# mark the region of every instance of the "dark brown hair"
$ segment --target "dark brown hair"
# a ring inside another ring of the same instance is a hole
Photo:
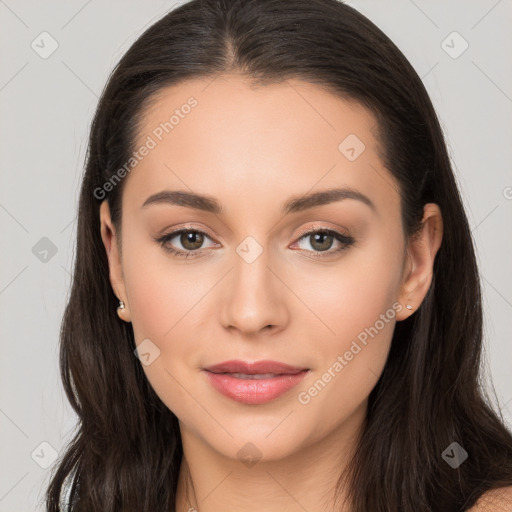
[[[240,73],[259,87],[294,77],[326,88],[341,98],[355,100],[370,110],[378,121],[383,163],[399,183],[405,237],[413,236],[419,226],[425,202],[438,203],[444,218],[444,237],[435,261],[432,284],[420,308],[409,318],[396,324],[388,359],[382,375],[370,395],[367,416],[359,445],[345,476],[354,512],[390,512],[465,511],[486,490],[512,484],[512,437],[498,413],[494,411],[479,375],[482,345],[482,306],[480,283],[470,229],[453,174],[440,124],[422,81],[402,53],[384,33],[358,11],[336,0],[192,0],[171,11],[138,38],[112,72],[98,105],[92,125],[79,204],[76,253],[72,287],[61,328],[60,361],[64,390],[79,419],[78,429],[54,471],[47,493],[47,511],[57,512],[64,481],[73,477],[68,501],[77,512],[173,512],[182,450],[178,420],[153,391],[134,353],[133,328],[116,316],[117,299],[110,285],[108,263],[100,232],[99,209],[101,201],[107,199],[116,231],[121,234],[121,203],[123,180],[100,200],[96,191],[112,178],[132,154],[140,122],[146,108],[162,88],[194,78],[212,77],[227,73]],[[467,460],[454,470],[441,455],[452,442],[457,442],[469,453]]]

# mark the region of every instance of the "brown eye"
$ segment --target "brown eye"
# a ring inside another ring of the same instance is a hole
[[[207,234],[199,230],[193,229],[181,229],[167,234],[156,240],[165,250],[173,256],[188,258],[194,258],[200,256],[201,250],[213,246],[214,244],[204,247],[203,246],[206,240],[211,238]]]
[[[345,235],[330,229],[316,229],[302,234],[298,242],[299,248],[311,254],[312,257],[320,258],[335,254],[345,250],[356,242],[352,236]],[[306,247],[301,247],[306,241],[310,248]]]
[[[319,231],[309,236],[311,245],[315,250],[322,251],[328,250],[332,247],[334,240],[334,236],[325,231]]]
[[[191,250],[191,251],[200,249],[204,241],[204,237],[203,233],[195,231],[185,231],[181,233],[179,240],[183,248],[187,250]]]

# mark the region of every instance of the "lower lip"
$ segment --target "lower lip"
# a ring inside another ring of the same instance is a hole
[[[286,374],[264,379],[246,379],[233,377],[229,374],[217,374],[204,370],[210,382],[215,389],[224,395],[238,402],[249,404],[261,404],[266,403],[280,396],[301,382],[307,374],[309,370],[305,370],[296,374]]]

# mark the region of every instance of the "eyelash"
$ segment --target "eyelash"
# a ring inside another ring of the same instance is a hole
[[[308,236],[320,233],[332,236],[343,245],[339,248],[334,250],[320,251],[306,251],[309,252],[316,253],[315,258],[322,258],[342,252],[355,243],[355,239],[350,236],[342,234],[334,230],[327,228],[317,228],[300,234],[302,235],[296,240],[299,241]],[[184,228],[166,234],[159,238],[155,239],[163,248],[167,252],[173,257],[186,258],[195,258],[203,249],[199,249],[191,251],[183,251],[175,249],[166,244],[172,239],[183,233],[198,233],[210,238],[208,234],[202,230],[189,228]]]

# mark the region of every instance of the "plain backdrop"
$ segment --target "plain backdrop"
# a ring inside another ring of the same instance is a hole
[[[69,291],[75,244],[77,202],[91,120],[101,92],[114,65],[142,31],[178,4],[170,0],[114,0],[30,1],[0,0],[1,39],[0,84],[0,223],[2,231],[0,278],[1,342],[0,371],[0,512],[27,512],[41,509],[52,462],[68,441],[77,421],[63,393],[58,366],[58,339],[60,324]],[[511,329],[512,305],[512,59],[512,0],[392,0],[355,0],[348,2],[372,20],[397,44],[423,79],[441,120],[478,252],[484,295],[486,376],[490,371],[503,415],[510,427],[512,421]]]

